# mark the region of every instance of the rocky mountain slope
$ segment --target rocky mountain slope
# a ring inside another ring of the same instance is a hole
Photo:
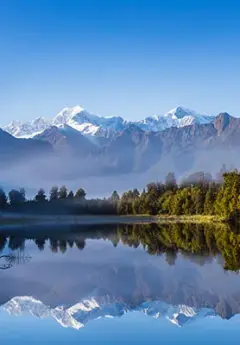
[[[52,152],[52,146],[48,143],[33,139],[18,139],[14,137],[8,133],[0,129],[0,151],[1,165],[7,163],[5,162],[12,163],[22,160],[22,161],[26,161],[30,158],[35,157],[41,157],[47,154]]]

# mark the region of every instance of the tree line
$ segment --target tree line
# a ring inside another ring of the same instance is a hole
[[[164,183],[157,182],[148,184],[141,194],[138,190],[129,191],[123,194],[118,203],[118,214],[125,214],[176,215],[214,215],[222,217],[225,219],[235,219],[239,217],[240,207],[240,173],[237,169],[233,171],[223,173],[221,180],[212,180],[209,176],[206,179],[206,174],[202,173],[194,174],[194,180],[190,179],[185,179],[181,184],[177,184],[175,177],[173,173],[168,174]]]
[[[10,191],[7,196],[3,189],[0,189],[0,210],[32,212],[75,214],[88,214],[139,215],[143,214],[154,215],[214,215],[233,220],[239,217],[240,209],[240,173],[237,169],[232,171],[222,171],[219,175],[217,179],[213,180],[210,174],[200,172],[193,174],[186,178],[178,185],[174,173],[170,172],[167,175],[164,183],[160,182],[153,182],[148,184],[141,192],[137,189],[130,190],[124,193],[120,196],[115,190],[109,198],[97,199],[87,199],[85,189],[79,188],[75,193],[67,190],[65,186],[60,187],[54,186],[51,188],[48,198],[43,188],[40,189],[32,200],[27,200],[24,189]]]
[[[67,186],[53,186],[50,191],[48,197],[44,189],[40,188],[35,196],[31,199],[26,199],[25,188],[10,190],[7,196],[4,190],[0,187],[0,210],[8,212],[38,213],[49,214],[116,214],[116,205],[112,198],[94,199],[86,199],[86,192],[83,188],[79,188],[76,192],[68,191]]]

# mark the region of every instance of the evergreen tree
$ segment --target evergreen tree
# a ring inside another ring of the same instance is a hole
[[[183,205],[182,207],[184,216],[185,215],[189,215],[193,214],[193,206],[191,190],[193,190],[190,188],[185,188],[182,190],[183,194]]]
[[[215,210],[214,211],[214,207],[216,199],[217,194],[215,185],[210,185],[208,190],[207,191],[204,203],[204,214],[209,215],[213,215]]]
[[[226,173],[223,176],[224,181],[218,193],[215,205],[215,209],[216,213],[223,217],[228,218],[232,216],[232,215],[240,210],[240,201],[239,197],[240,193],[240,174],[236,169],[235,171]]]
[[[223,183],[223,181],[224,177],[223,177],[226,172],[227,174],[227,169],[226,164],[223,164],[219,172],[220,173],[217,173],[216,177],[216,181],[221,184]]]
[[[56,201],[58,198],[58,188],[57,186],[53,186],[50,191],[49,201],[52,202],[52,201]]]
[[[176,180],[175,176],[173,172],[169,172],[166,177],[165,180],[165,185],[167,190],[172,190],[176,188],[177,186]]]
[[[83,190],[85,189],[79,188],[76,193],[75,196],[75,198],[83,200],[81,199],[85,199],[86,195],[86,192]]]
[[[58,192],[58,198],[61,199],[66,199],[68,195],[66,186],[62,186],[62,188],[61,186]]]
[[[23,189],[19,190],[16,190],[14,189],[9,192],[9,201],[11,206],[16,206],[22,204],[26,201],[25,196],[25,191]]]
[[[167,205],[168,213],[170,214],[177,215],[182,215],[183,213],[183,207],[184,201],[183,192],[182,190],[178,190],[176,194],[174,195],[171,193],[168,198],[169,199],[167,204],[165,202],[165,209]]]
[[[115,203],[117,203],[120,199],[119,195],[116,190],[114,192],[113,190],[112,196],[111,194],[110,200]]]
[[[25,189],[24,188],[20,188],[19,192],[21,197],[20,196],[21,201],[19,202],[23,203],[26,202],[26,196]]]
[[[69,198],[67,199],[73,199],[74,198],[74,194],[73,191],[70,191],[67,197]]]
[[[159,213],[159,199],[164,193],[166,189],[164,185],[158,182],[156,183],[149,183],[147,186],[147,190],[145,194],[145,208],[146,208],[144,213],[155,215]]]
[[[4,209],[6,207],[7,203],[7,197],[3,189],[1,187],[0,189],[0,209]]]
[[[47,200],[47,196],[46,198],[45,191],[41,188],[40,188],[35,197],[35,201],[40,203],[48,201]]]
[[[195,213],[198,214],[202,214],[204,210],[205,196],[205,192],[203,187],[200,187],[196,189],[194,204],[195,208]]]
[[[139,197],[140,195],[140,191],[139,193],[138,189],[135,188],[132,193],[133,197],[133,199],[135,199]]]

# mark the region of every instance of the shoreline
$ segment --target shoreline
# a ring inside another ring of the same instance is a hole
[[[23,226],[40,225],[59,225],[57,224],[66,225],[105,225],[111,224],[115,225],[120,224],[147,224],[156,223],[160,224],[173,223],[189,223],[196,224],[219,223],[226,223],[226,221],[222,218],[214,216],[194,215],[188,216],[184,215],[178,216],[158,215],[154,216],[148,215],[123,215],[125,216],[109,215],[40,215],[42,216],[37,215],[3,214],[5,215],[0,215],[0,232],[2,228]]]

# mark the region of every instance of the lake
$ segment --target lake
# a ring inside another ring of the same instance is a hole
[[[0,343],[5,345],[20,344],[158,344],[162,343],[175,344],[214,344],[239,344],[240,330],[240,231],[223,224],[213,225],[174,224],[110,225],[89,226],[31,226],[31,225],[8,227],[0,229]]]

